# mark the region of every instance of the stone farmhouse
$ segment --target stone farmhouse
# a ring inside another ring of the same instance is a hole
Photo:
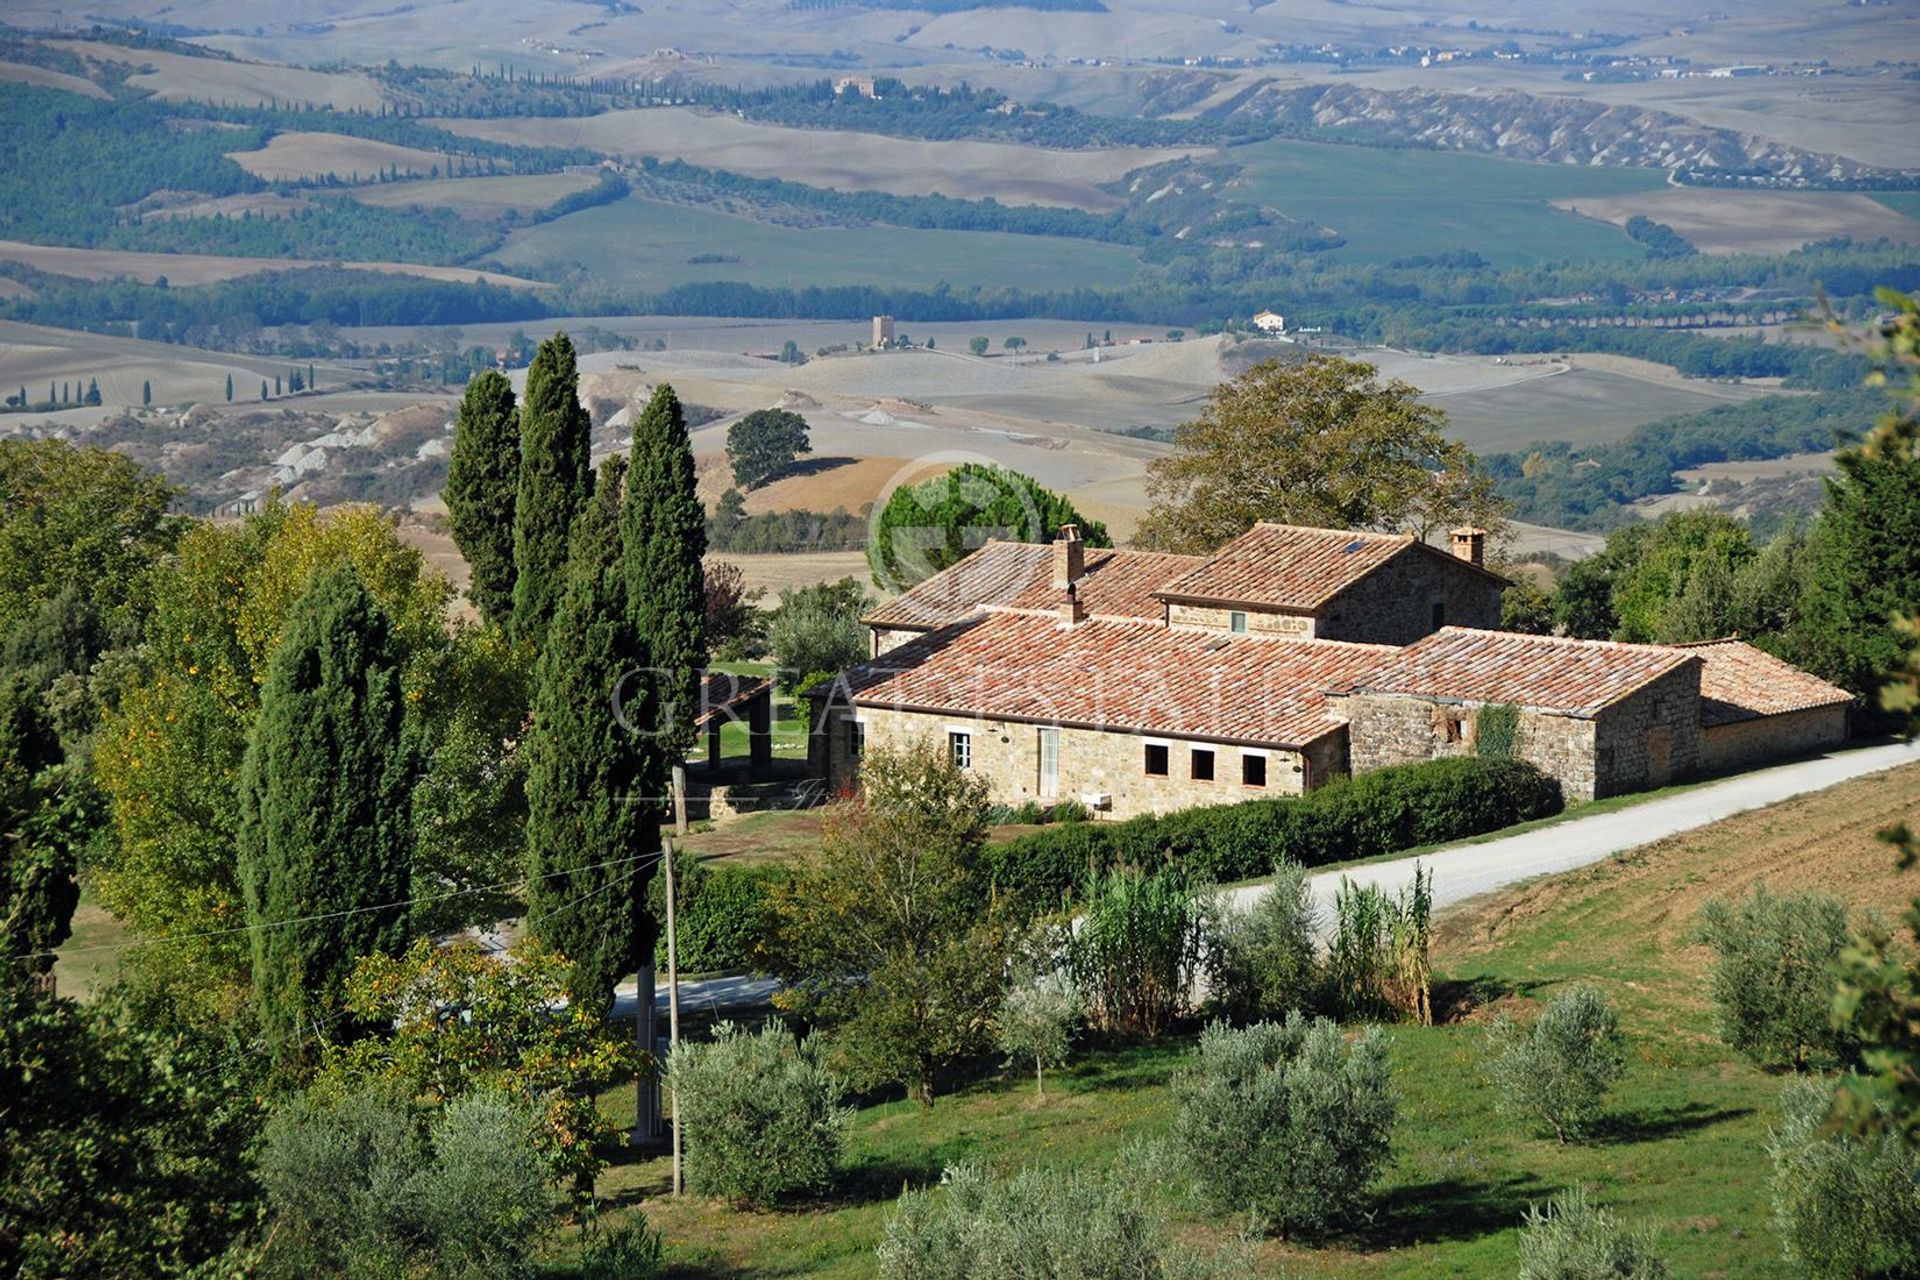
[[[1835,745],[1847,735],[1848,694],[1735,639],[1694,646],[1625,645],[1499,631],[1503,578],[1484,567],[1484,530],[1454,530],[1449,552],[1404,535],[1261,524],[1207,557],[1086,548],[1071,527],[1053,544],[991,542],[867,616],[872,657],[813,694],[810,764],[833,791],[852,787],[869,744],[903,745],[929,737],[943,742],[956,762],[989,778],[996,802],[1080,800],[1102,816],[1122,817],[1266,795],[1299,794],[1341,773],[1476,751],[1486,707],[1514,726],[1511,751],[1559,779],[1569,800],[1586,800]]]

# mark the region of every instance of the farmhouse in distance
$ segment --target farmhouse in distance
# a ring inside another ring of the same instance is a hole
[[[996,799],[1009,804],[1077,800],[1098,814],[1119,818],[1263,795],[1302,793],[1337,775],[1428,759],[1496,751],[1529,761],[1558,780],[1568,800],[1590,800],[1835,746],[1848,736],[1848,693],[1735,638],[1695,645],[1630,644],[1500,631],[1504,579],[1484,566],[1485,530],[1454,529],[1450,554],[1409,535],[1260,524],[1207,557],[1087,548],[1071,525],[1050,545],[993,541],[867,616],[873,657],[813,693],[811,763],[831,790],[854,785],[867,747],[943,739],[954,763],[988,777]]]

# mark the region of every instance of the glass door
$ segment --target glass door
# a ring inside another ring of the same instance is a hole
[[[1058,796],[1059,774],[1059,730],[1055,728],[1040,728],[1038,732],[1039,777],[1038,784],[1038,796],[1043,799],[1054,799]]]

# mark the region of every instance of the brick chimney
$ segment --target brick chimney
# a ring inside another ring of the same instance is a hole
[[[1087,615],[1078,595],[1077,586],[1067,586],[1066,591],[1066,598],[1061,607],[1062,624],[1065,629],[1070,629],[1086,621]]]
[[[1451,530],[1450,536],[1452,554],[1474,565],[1484,567],[1485,541],[1488,530],[1475,526],[1465,526]]]
[[[1053,589],[1058,590],[1070,590],[1084,576],[1085,566],[1084,547],[1077,526],[1069,524],[1061,526],[1053,547]]]

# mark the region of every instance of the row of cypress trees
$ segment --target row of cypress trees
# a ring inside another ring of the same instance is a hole
[[[520,406],[504,376],[489,371],[473,380],[462,403],[446,493],[455,539],[474,570],[470,595],[487,625],[499,627],[530,656],[536,675],[528,739],[526,860],[529,927],[543,942],[575,961],[573,1000],[603,1013],[619,978],[652,954],[654,929],[644,907],[671,768],[692,747],[704,645],[704,524],[684,415],[672,388],[660,386],[638,422],[630,455],[590,468],[590,420],[579,402],[575,349],[558,333],[539,348]],[[411,899],[434,888],[412,884],[411,792],[421,768],[405,684],[409,656],[389,617],[350,565],[318,573],[294,607],[268,670],[242,770],[239,854],[263,1033],[287,1047],[344,1040],[359,1031],[341,1015],[341,989],[359,957],[402,950],[412,931]]]

